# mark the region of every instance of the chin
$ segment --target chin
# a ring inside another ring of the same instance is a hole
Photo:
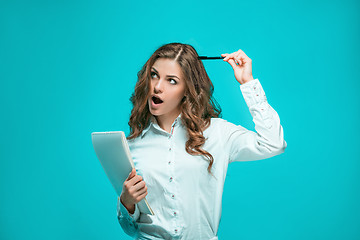
[[[152,111],[149,112],[154,116],[157,116],[160,115]]]
[[[152,115],[156,116],[160,115],[158,112],[158,111],[150,109],[152,108],[150,107],[149,106],[149,111]]]
[[[150,105],[151,103],[148,102],[149,110],[150,113],[155,116],[159,116],[162,115],[162,110],[164,109],[152,109]]]

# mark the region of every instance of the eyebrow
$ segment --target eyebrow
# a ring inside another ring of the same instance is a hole
[[[180,81],[180,78],[175,75],[167,75],[167,77],[174,77],[179,79]],[[153,67],[151,68],[158,74],[159,74],[157,70]]]

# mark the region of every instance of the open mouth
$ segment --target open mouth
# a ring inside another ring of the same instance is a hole
[[[155,104],[160,104],[164,102],[159,98],[155,96],[154,97],[153,95],[152,100]]]

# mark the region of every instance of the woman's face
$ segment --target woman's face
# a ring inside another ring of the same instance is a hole
[[[178,63],[171,59],[159,58],[154,64],[151,69],[150,88],[150,92],[151,94],[148,100],[149,108],[151,114],[163,120],[168,118],[175,119],[180,113],[180,109],[181,101],[184,96],[185,90],[185,81],[183,77],[181,69]]]

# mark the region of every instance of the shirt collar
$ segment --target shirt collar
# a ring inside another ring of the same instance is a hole
[[[151,115],[148,126],[143,130],[141,134],[141,139],[150,129],[150,128],[155,126],[155,125],[159,127],[160,128],[156,119],[153,115]],[[176,119],[174,121],[172,125],[172,126],[176,124],[177,123],[181,124],[181,112]]]

